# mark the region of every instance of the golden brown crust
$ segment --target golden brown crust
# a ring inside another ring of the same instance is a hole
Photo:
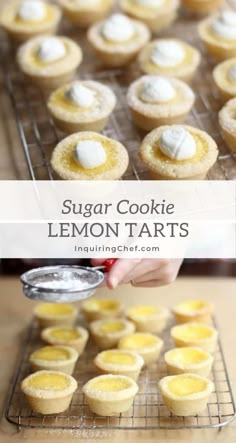
[[[224,0],[182,0],[182,3],[185,8],[191,12],[201,15],[205,15],[213,12],[221,6],[224,2]]]
[[[230,58],[236,57],[236,39],[232,40],[220,38],[220,36],[215,35],[210,31],[210,27],[213,20],[218,16],[215,14],[210,17],[204,20],[199,24],[198,29],[199,35],[202,41],[205,45],[209,53],[217,60],[221,61]]]
[[[170,126],[163,126],[154,130],[145,137],[140,147],[140,156],[142,160],[151,172],[155,174],[156,177],[167,179],[193,179],[193,177],[204,177],[215,162],[217,158],[218,152],[217,146],[214,140],[205,132],[195,128],[185,125],[180,125],[192,134],[192,136],[197,135],[203,142],[207,144],[207,152],[200,161],[193,162],[192,160],[182,162],[168,159],[162,156],[153,158],[155,157],[151,154],[153,147],[159,142],[162,132]]]
[[[112,349],[114,350],[103,351],[98,354],[97,355],[94,360],[94,363],[99,372],[105,374],[121,375],[125,375],[131,377],[135,381],[137,381],[141,370],[144,364],[143,358],[137,352],[131,351],[125,351],[117,349]],[[121,356],[124,354],[130,356],[133,360],[133,364],[122,364],[114,363],[113,361],[109,362],[105,361],[106,354],[112,353]]]
[[[38,349],[40,350],[38,351],[46,349],[50,351],[54,349],[61,351],[60,350],[64,351],[67,356],[65,359],[57,360],[59,359],[52,360],[44,359],[37,355],[37,351],[32,353],[29,358],[30,363],[33,371],[46,370],[52,370],[64,372],[70,375],[72,374],[77,360],[78,360],[79,354],[74,348],[68,346],[64,346],[60,345],[61,346],[50,346]]]
[[[229,100],[235,97],[236,95],[236,81],[234,82],[230,80],[229,75],[230,69],[234,66],[236,66],[236,57],[227,60],[219,64],[214,68],[213,73],[213,78],[217,88],[220,95],[221,101],[224,103]]]
[[[100,349],[107,349],[111,348],[116,347],[118,343],[121,338],[134,332],[135,328],[134,324],[127,320],[120,318],[115,319],[102,319],[94,321],[90,323],[90,331],[96,343]],[[102,328],[113,324],[115,323],[120,324],[121,328],[117,330],[109,332],[110,331],[103,331]]]
[[[222,132],[225,141],[229,148],[234,152],[236,152],[236,122],[235,118],[236,114],[236,98],[234,98],[227,102],[223,108],[221,110],[219,114],[219,122]]]
[[[72,23],[82,28],[86,28],[96,22],[102,19],[109,14],[113,7],[116,0],[101,0],[100,5],[96,5],[96,7],[88,5],[85,1],[84,5],[78,4],[75,0],[74,2],[66,0],[58,0],[61,7],[66,18]]]
[[[199,347],[207,352],[214,353],[216,347],[218,336],[218,332],[214,327],[204,324],[196,322],[190,322],[185,324],[181,324],[173,327],[171,330],[171,335],[177,347],[190,346],[195,346]],[[187,334],[182,335],[185,330],[186,332],[186,328],[193,328],[204,328],[209,331],[209,335],[205,336],[201,336],[192,338],[192,336],[188,337]]]
[[[212,355],[208,352],[202,350],[200,347],[184,347],[174,348],[170,350],[164,354],[164,359],[167,367],[168,375],[176,375],[180,374],[189,373],[196,374],[204,377],[208,377],[211,371],[214,359]],[[178,353],[187,352],[200,354],[201,358],[197,361],[189,361],[185,362],[183,359],[179,358]]]
[[[89,335],[87,330],[85,328],[81,327],[70,328],[65,326],[65,329],[72,329],[79,333],[77,338],[70,339],[68,340],[61,338],[59,338],[52,336],[52,332],[56,329],[58,329],[58,327],[51,327],[44,329],[41,333],[41,339],[45,342],[51,345],[63,345],[70,346],[77,350],[80,354],[81,353],[83,352],[88,340]]]

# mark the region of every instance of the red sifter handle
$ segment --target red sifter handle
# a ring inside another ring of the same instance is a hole
[[[110,270],[113,266],[117,260],[118,259],[114,259],[110,258],[112,259],[107,259],[104,263],[103,265],[105,269],[105,272],[109,272]]]

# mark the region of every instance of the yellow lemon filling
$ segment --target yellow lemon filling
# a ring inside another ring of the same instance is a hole
[[[74,340],[79,338],[81,337],[79,332],[75,329],[71,328],[56,328],[50,331],[50,335],[52,338],[59,339],[66,341]]]
[[[93,108],[93,104],[89,107],[83,108],[79,105],[75,104],[65,97],[65,87],[63,87],[55,93],[52,96],[49,101],[49,106],[54,106],[62,108],[69,112],[86,112],[92,109]],[[97,93],[95,96],[95,101],[96,99],[96,95],[98,95]],[[94,88],[92,92],[95,92]]]
[[[205,353],[201,350],[194,349],[188,348],[179,348],[173,350],[169,352],[169,359],[174,362],[182,364],[201,363],[199,362],[205,361],[207,357]]]
[[[187,314],[189,313],[193,313],[206,307],[210,305],[206,302],[202,300],[188,300],[190,301],[186,301],[177,305],[176,308],[177,309],[182,312]]]
[[[228,39],[218,35],[212,30],[212,28],[211,24],[210,24],[207,29],[207,32],[211,38],[215,40],[218,43],[223,43],[227,45],[228,46],[234,46],[236,43],[236,39]]]
[[[111,380],[111,378],[100,380],[95,380],[93,384],[92,382],[92,388],[95,390],[107,392],[114,391],[121,391],[126,389],[130,387],[130,383],[126,380],[119,378],[114,378],[116,377],[112,378]]]
[[[121,339],[120,344],[122,348],[133,349],[140,349],[154,346],[158,341],[159,341],[157,337],[147,334],[132,334],[127,337],[125,337]]]
[[[36,21],[37,20],[23,20],[17,13],[14,18],[13,23],[22,25],[23,26],[27,28],[30,27],[30,28],[33,26],[50,22],[54,19],[54,15],[55,15],[53,8],[49,5],[45,4],[45,12],[44,16]]]
[[[63,374],[54,374],[56,373],[50,374],[41,374],[39,373],[33,377],[30,378],[28,382],[29,387],[36,389],[43,390],[63,390],[68,387],[69,383],[67,377],[62,375]]]
[[[121,365],[131,365],[135,364],[135,358],[134,356],[124,352],[108,351],[107,351],[103,353],[103,355],[102,359],[104,363],[114,364]]]
[[[168,386],[169,390],[174,394],[180,397],[188,396],[205,390],[207,385],[205,381],[197,378],[185,376],[185,377],[180,376],[180,379],[177,375],[176,377],[169,381]]]
[[[131,315],[139,317],[143,317],[152,316],[159,313],[160,312],[160,308],[158,307],[146,305],[140,305],[129,309],[128,314]]]
[[[29,61],[32,65],[34,65],[39,68],[42,68],[51,64],[54,64],[58,62],[66,57],[70,50],[69,46],[68,46],[67,42],[63,42],[64,45],[66,50],[64,55],[62,57],[52,61],[45,61],[41,59],[38,55],[38,48],[35,48],[35,47],[32,49],[30,54],[28,55]]]
[[[177,331],[176,329],[175,335],[181,339],[188,340],[196,340],[208,338],[212,336],[212,330],[206,326],[200,325],[201,326],[195,325],[183,325],[185,326],[181,326]]]
[[[61,361],[66,360],[70,358],[70,352],[65,349],[58,347],[49,346],[40,349],[32,353],[30,359],[31,361],[37,359],[37,360],[56,361]]]
[[[74,311],[73,307],[71,305],[67,304],[48,303],[44,303],[40,305],[37,308],[36,312],[40,314],[44,314],[52,316],[63,316],[72,314]]]
[[[106,310],[116,310],[119,306],[119,302],[115,300],[109,299],[102,299],[98,300],[96,299],[92,299],[94,300],[90,300],[84,304],[85,308],[87,308],[90,310],[98,311],[97,310],[101,311]]]
[[[121,322],[105,322],[101,325],[100,330],[100,332],[105,334],[108,333],[114,333],[119,332],[123,330],[124,330],[124,324]]]

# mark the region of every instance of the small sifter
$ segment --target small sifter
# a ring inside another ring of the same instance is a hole
[[[63,265],[41,267],[32,269],[22,274],[20,278],[23,285],[23,291],[26,296],[32,300],[39,300],[47,302],[60,303],[79,301],[90,297],[104,280],[104,273],[109,271],[117,259],[107,259],[102,266],[94,267],[75,266]]]

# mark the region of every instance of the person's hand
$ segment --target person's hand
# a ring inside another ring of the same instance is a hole
[[[112,289],[116,288],[118,285],[130,282],[133,286],[142,287],[154,287],[171,284],[177,277],[183,259],[120,259],[116,261],[107,275],[106,282],[108,286]],[[102,265],[107,259],[93,259],[91,263],[95,266]]]

